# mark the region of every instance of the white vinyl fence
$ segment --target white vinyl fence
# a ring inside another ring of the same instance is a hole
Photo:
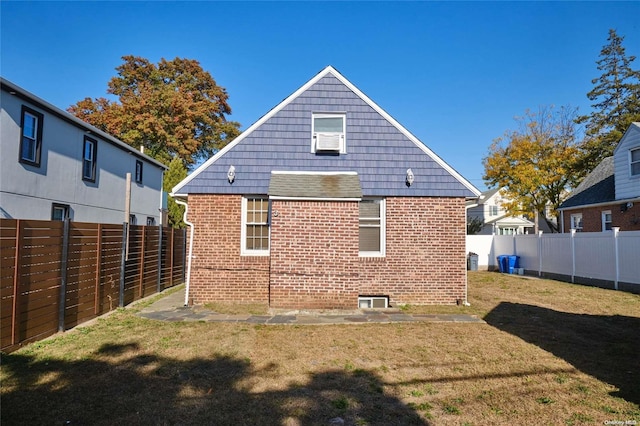
[[[620,232],[616,229],[610,232],[550,234],[505,236],[501,235],[467,235],[466,245],[467,251],[477,254],[479,269],[498,269],[497,255],[512,255],[519,256],[519,267],[524,269],[525,273],[565,280],[572,282],[602,286],[631,291],[635,293],[640,292],[640,231],[628,231]]]

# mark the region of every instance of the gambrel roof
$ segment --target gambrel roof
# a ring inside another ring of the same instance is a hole
[[[331,172],[355,172],[359,177],[363,196],[418,196],[477,197],[480,193],[476,188],[332,67],[328,66],[303,86],[279,104],[172,189],[175,196],[194,194],[268,194],[272,171]],[[343,113],[346,117],[346,152],[338,155],[319,155],[311,150],[313,113]],[[410,186],[406,184],[407,169],[412,169],[415,180]],[[231,165],[235,170],[235,179],[231,183],[226,175]]]

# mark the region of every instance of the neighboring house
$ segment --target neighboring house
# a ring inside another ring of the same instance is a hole
[[[55,220],[69,219],[82,222],[109,223],[121,223],[125,222],[126,174],[131,173],[129,221],[138,225],[151,224],[161,224],[162,182],[165,166],[122,142],[41,99],[18,86],[2,78],[1,82],[0,113],[0,217],[20,219]]]
[[[188,220],[193,223],[193,248],[188,294],[196,305],[211,301],[267,303],[272,307],[291,308],[335,308],[378,307],[402,304],[453,304],[466,302],[465,199],[479,196],[479,191],[333,68],[329,66],[274,108],[174,188],[172,196],[188,201]]]
[[[621,139],[612,156],[604,159],[580,184],[560,207],[563,232],[568,232],[572,229],[584,232],[597,232],[610,230],[614,227],[619,227],[621,231],[640,230],[640,122],[631,124]]]
[[[466,205],[467,213],[467,217],[482,220],[484,224],[483,228],[475,235],[508,235],[534,233],[535,224],[523,216],[510,216],[503,207],[503,198],[500,193],[500,188],[488,190],[484,192],[476,199],[467,201]]]

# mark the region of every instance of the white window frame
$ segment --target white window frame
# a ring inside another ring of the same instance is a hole
[[[334,118],[338,117],[342,118],[342,132],[320,132],[323,133],[335,134],[340,135],[341,139],[340,150],[338,151],[340,154],[344,154],[347,152],[346,147],[346,113],[342,112],[338,113],[330,113],[327,112],[323,113],[312,113],[311,126],[312,131],[311,140],[311,152],[314,153],[320,152],[321,153],[325,151],[317,151],[316,147],[317,137],[317,133],[315,129],[315,122],[316,118]]]
[[[271,216],[271,202],[267,196],[242,196],[241,219],[241,256],[267,256],[270,254],[271,240],[270,236],[271,226],[270,220]],[[269,249],[247,249],[246,244],[247,232],[247,226],[253,224],[265,224],[263,223],[254,222],[248,223],[247,220],[248,200],[259,199],[268,201],[268,213],[266,225],[268,226],[269,232],[268,241]]]
[[[583,230],[583,217],[582,213],[574,213],[576,214],[571,214],[570,219],[570,229],[575,229],[577,233]]]
[[[366,227],[380,227],[380,251],[359,251],[359,257],[386,257],[386,200],[383,198],[366,198],[362,201],[375,201],[379,202],[380,206],[380,225],[363,225]],[[359,229],[363,226],[359,224]],[[377,219],[375,218],[366,218],[369,219]]]
[[[601,215],[602,225],[602,230],[603,232],[612,230],[612,211],[610,210],[604,210],[606,211],[602,211]],[[605,220],[607,219],[607,215],[609,216],[611,220],[609,221]],[[611,229],[606,229],[607,225],[608,224],[609,224]]]
[[[640,177],[640,147],[636,147],[629,150],[629,172],[631,177]],[[634,160],[633,158],[635,152],[638,156],[638,159]],[[634,173],[634,168],[636,169],[636,173]]]
[[[63,221],[69,218],[69,212],[70,206],[65,204],[53,203],[52,206],[52,220],[55,221]],[[60,218],[56,218],[56,212],[62,212],[62,217]]]
[[[498,205],[489,205],[489,216],[498,216],[498,212],[499,210]]]

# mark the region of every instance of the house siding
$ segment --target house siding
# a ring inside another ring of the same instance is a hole
[[[615,197],[620,200],[640,197],[640,176],[630,176],[630,150],[634,148],[640,148],[640,125],[633,123],[624,136],[615,151],[614,156],[615,180]]]
[[[189,219],[195,226],[190,295],[195,305],[210,302],[261,303],[280,308],[333,308],[356,309],[358,295],[375,295],[388,296],[393,307],[402,304],[452,304],[465,299],[466,268],[465,257],[464,198],[386,197],[386,257],[358,257],[358,203],[341,201],[272,201],[271,236],[270,256],[240,256],[241,207],[242,197],[235,195],[189,195]]]
[[[128,220],[124,216],[126,194],[125,190],[126,174],[130,173],[135,176],[136,160],[143,161],[143,184],[131,183],[131,213],[137,216],[138,224],[146,224],[146,217],[153,217],[156,223],[160,222],[162,180],[164,168],[133,149],[127,150],[119,145],[109,142],[90,126],[72,123],[64,111],[54,111],[52,106],[45,107],[41,102],[10,93],[3,83],[0,113],[0,217],[23,219],[51,220],[52,203],[68,205],[70,218],[75,221],[107,223],[121,223]],[[21,122],[23,105],[43,115],[40,165],[36,166],[19,162],[21,133]],[[97,142],[96,182],[82,180],[83,142],[90,131],[90,137]]]
[[[472,192],[387,120],[334,76],[326,75],[249,134],[244,139],[203,170],[192,180],[180,189],[179,193],[228,193],[232,194],[267,193],[271,172],[275,170],[288,171],[354,171],[359,174],[364,196],[475,196]],[[334,155],[317,155],[311,152],[312,128],[312,116],[313,112],[346,112],[346,154]],[[410,167],[415,175],[415,182],[409,187],[405,184],[406,172]],[[232,185],[227,181],[227,171],[232,164],[236,169],[236,178]]]
[[[563,218],[564,222],[564,232],[571,232],[571,214],[582,213],[583,227],[582,232],[602,232],[602,220],[601,216],[603,211],[611,211],[612,215],[612,227],[619,227],[621,231],[636,231],[640,230],[640,203],[634,203],[633,207],[629,208],[625,211],[621,211],[621,203],[592,207],[586,207],[568,210],[564,210]]]

